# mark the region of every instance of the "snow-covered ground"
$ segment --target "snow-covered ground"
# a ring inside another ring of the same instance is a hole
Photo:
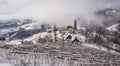
[[[106,51],[107,53],[108,49],[104,47],[98,47],[97,45],[91,44],[83,44],[83,46],[85,46],[97,49],[102,51]],[[113,50],[110,50],[110,53],[112,53],[120,55],[119,53]]]
[[[35,34],[30,37],[26,38],[25,41],[31,41],[36,44],[36,40],[40,38],[38,37],[42,37],[43,39],[46,35],[50,35],[46,32],[41,33]]]
[[[49,33],[47,32],[43,32],[41,33],[35,34],[32,36],[25,39],[27,41],[31,41],[36,44],[36,41],[41,37],[42,38],[46,38],[46,36],[51,36],[52,39],[54,39],[54,33],[53,32]],[[72,37],[71,41],[75,39],[76,36],[79,40],[80,40],[84,42],[85,41],[85,37],[80,34],[71,34],[67,32],[66,33],[64,36],[64,39],[66,39],[68,35],[71,35]],[[61,34],[58,30],[56,33],[57,33],[57,38],[62,39],[63,37],[62,36],[62,32]]]
[[[22,28],[26,30],[31,30],[32,29],[39,28],[40,30],[40,24],[36,24],[36,22],[34,23],[30,23],[20,26],[20,28]]]
[[[11,40],[13,41],[5,42],[5,44],[14,45],[20,45],[22,40]]]
[[[0,66],[15,66],[8,63],[0,63]]]
[[[19,28],[8,28],[10,29],[6,28],[8,29],[0,29],[1,33],[0,31],[0,34],[5,34],[11,32],[17,31]]]
[[[107,28],[106,29],[110,31],[118,31],[117,26],[120,24],[115,24]]]
[[[1,57],[0,58],[0,66],[13,66],[15,65],[11,63],[5,59]]]

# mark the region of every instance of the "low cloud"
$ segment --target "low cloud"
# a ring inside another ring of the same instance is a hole
[[[79,17],[79,18],[84,19],[88,22],[86,23],[90,23],[90,21],[92,21],[101,22],[99,18],[97,16],[96,18],[95,12],[99,10],[107,8],[119,6],[118,5],[117,3],[120,3],[120,1],[118,0],[13,0],[15,1],[9,0],[0,0],[1,3],[0,4],[2,4],[2,6],[0,6],[0,10],[1,10],[0,12],[1,16],[0,14],[0,19],[6,19],[10,18],[8,19],[15,18],[32,18],[37,20],[41,22],[54,23],[59,24],[57,25],[73,24],[73,20]]]

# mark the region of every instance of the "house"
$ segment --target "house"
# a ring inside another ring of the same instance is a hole
[[[80,34],[74,34],[66,33],[66,34],[65,38],[64,36],[65,40],[65,41],[69,42],[68,41],[73,43],[76,42],[74,43],[78,42],[76,43],[80,42],[84,42],[85,41],[85,37]]]
[[[72,39],[72,37],[73,36],[69,35],[65,38],[68,39]]]
[[[79,43],[80,41],[76,36],[72,41],[72,43]]]

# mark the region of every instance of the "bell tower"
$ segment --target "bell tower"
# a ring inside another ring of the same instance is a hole
[[[74,30],[77,30],[77,20],[75,18],[74,23]]]

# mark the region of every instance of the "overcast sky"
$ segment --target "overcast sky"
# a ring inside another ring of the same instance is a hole
[[[95,18],[93,13],[98,10],[100,9],[109,8],[115,5],[120,1],[118,0],[0,0],[0,19],[17,18],[29,18],[29,17],[43,20],[44,22],[44,20],[48,21],[52,20],[57,21],[70,21],[67,19],[73,19],[77,17],[81,17],[91,19],[91,20]]]

